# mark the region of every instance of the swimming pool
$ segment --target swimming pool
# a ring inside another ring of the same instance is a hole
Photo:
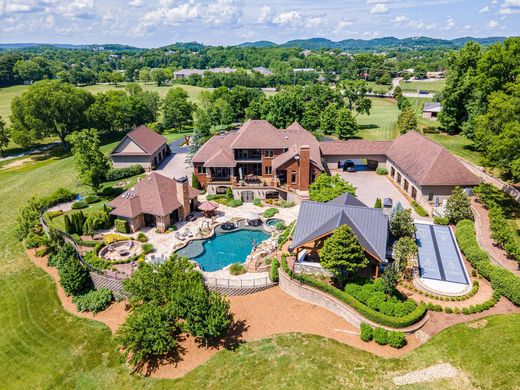
[[[199,264],[203,271],[210,272],[216,271],[234,263],[243,263],[252,250],[254,241],[257,245],[261,242],[266,240],[270,235],[263,230],[257,229],[240,229],[227,233],[217,233],[211,238],[204,240],[194,240],[190,242],[183,248],[175,252],[180,256],[185,256],[195,261]]]

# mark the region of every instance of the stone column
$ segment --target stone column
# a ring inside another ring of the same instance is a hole
[[[190,212],[190,208],[189,187],[188,180],[186,176],[175,179],[177,187],[177,197],[182,206],[179,210],[179,217],[185,220]]]

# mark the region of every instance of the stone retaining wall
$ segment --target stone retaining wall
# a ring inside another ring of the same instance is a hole
[[[280,267],[279,272],[279,284],[282,290],[293,297],[308,303],[313,304],[328,310],[342,318],[354,326],[359,329],[362,322],[369,324],[374,327],[380,327],[388,330],[405,332],[407,334],[412,334],[421,328],[427,321],[429,317],[427,315],[419,322],[409,327],[397,329],[381,325],[367,319],[351,307],[330,295],[292,279]]]

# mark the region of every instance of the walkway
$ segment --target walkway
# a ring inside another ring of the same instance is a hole
[[[519,262],[508,258],[505,251],[496,246],[494,241],[491,236],[490,224],[488,211],[482,204],[477,202],[473,198],[472,203],[472,207],[475,217],[475,228],[478,242],[481,248],[486,251],[495,263],[509,270],[518,276],[520,276]]]

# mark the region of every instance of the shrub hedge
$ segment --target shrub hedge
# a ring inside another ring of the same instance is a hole
[[[89,311],[95,314],[104,310],[110,305],[114,298],[112,291],[105,288],[101,288],[97,290],[92,290],[87,293],[73,297],[73,303],[75,303],[78,310],[82,312]]]
[[[233,263],[229,268],[231,275],[241,275],[247,272],[244,266],[240,263]]]
[[[362,341],[368,342],[372,340],[373,336],[373,328],[369,325],[365,323],[361,323],[360,328],[360,337]]]
[[[144,172],[144,168],[140,165],[132,165],[125,168],[113,168],[107,171],[104,178],[108,181],[120,180],[126,178],[140,174]]]
[[[85,196],[82,200],[87,203],[90,204],[98,202],[100,200],[99,196],[90,194],[92,195],[89,195]]]
[[[279,210],[276,208],[269,208],[264,211],[263,216],[265,218],[272,218],[275,214],[279,213]]]
[[[520,278],[504,268],[491,264],[487,253],[480,248],[476,239],[475,229],[473,221],[467,220],[462,220],[456,226],[456,239],[461,250],[472,265],[478,272],[482,276],[491,282],[492,287],[516,305],[520,305]]]
[[[71,209],[82,209],[88,207],[88,203],[82,200],[72,202]]]
[[[388,174],[388,170],[384,167],[379,167],[376,169],[376,173],[379,175],[386,175]]]
[[[272,282],[278,282],[279,280],[279,273],[278,269],[280,265],[278,260],[276,258],[272,260],[269,275]]]
[[[150,243],[144,243],[142,246],[142,251],[144,254],[148,254],[154,251],[154,246]]]
[[[429,216],[429,213],[420,205],[416,202],[414,201],[413,200],[411,204],[417,214],[423,217],[425,217]]]
[[[333,296],[353,308],[366,318],[381,325],[397,328],[404,328],[413,325],[422,319],[426,313],[426,305],[422,304],[418,305],[412,312],[402,317],[389,316],[372,309],[355,298],[346,292],[338,289],[324,282],[307,275],[296,274],[289,270],[284,253],[281,258],[282,268],[290,277]]]
[[[440,217],[436,216],[434,218],[434,223],[438,225],[448,225],[449,223],[449,222],[448,218],[444,217]]]
[[[116,219],[115,220],[115,231],[121,233],[126,233],[128,234],[130,229],[129,228],[129,224],[127,220],[119,219],[120,218]]]
[[[238,199],[233,199],[227,202],[227,206],[232,207],[237,207],[243,205],[243,204],[242,200]]]

